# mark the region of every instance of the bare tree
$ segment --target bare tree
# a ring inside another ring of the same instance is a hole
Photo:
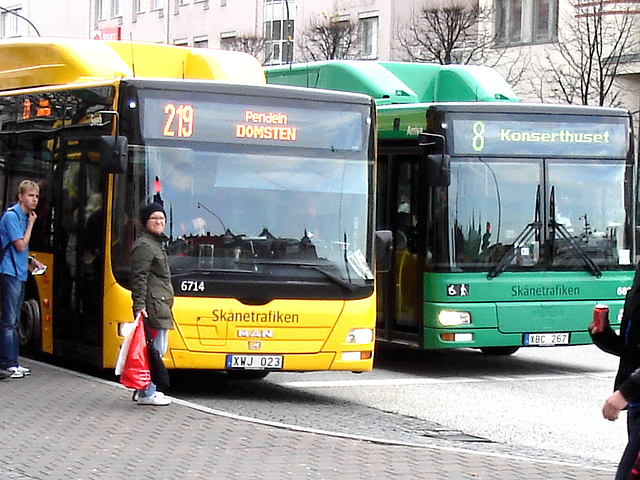
[[[229,50],[238,51],[250,54],[265,63],[268,62],[266,45],[267,41],[265,37],[254,35],[242,35],[224,40],[223,45],[225,49]]]
[[[310,21],[308,27],[301,31],[299,37],[299,50],[303,59],[307,61],[330,60],[354,58],[357,54],[358,36],[358,31],[357,26],[348,19],[344,20],[337,13],[330,16],[323,14],[321,17],[313,17]]]
[[[500,62],[507,49],[496,46],[496,33],[491,32],[488,26],[492,25],[492,10],[480,7],[477,1],[471,2],[456,0],[448,0],[443,4],[425,3],[420,9],[418,14],[413,14],[412,19],[408,24],[399,26],[398,38],[406,60],[418,62],[427,62],[443,64],[466,64],[485,65],[497,68],[511,85],[516,84],[524,77],[530,62],[529,55],[522,50],[508,62]]]
[[[574,11],[560,30],[558,41],[553,49],[546,54],[546,61],[542,70],[541,81],[552,85],[549,96],[568,103],[591,104],[602,106],[619,106],[621,91],[615,87],[616,77],[625,58],[624,54],[635,40],[637,18],[628,7],[622,12],[623,4],[615,1],[616,12],[607,11],[607,6],[612,4],[605,0],[597,0],[593,2],[572,2]],[[539,97],[544,101],[544,93],[549,90],[540,89]]]
[[[491,46],[491,38],[486,38],[481,35],[480,24],[488,18],[488,12],[480,8],[477,3],[459,2],[453,0],[446,5],[436,6],[432,4],[426,4],[421,7],[419,13],[412,15],[412,20],[401,28],[399,39],[400,44],[411,61],[447,64],[456,63],[460,64],[479,63],[483,58],[483,53],[485,49]]]

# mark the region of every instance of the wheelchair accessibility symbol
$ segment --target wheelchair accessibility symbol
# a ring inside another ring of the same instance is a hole
[[[447,296],[469,296],[469,284],[448,284],[447,287]]]

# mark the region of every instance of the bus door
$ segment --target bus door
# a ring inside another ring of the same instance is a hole
[[[419,231],[421,223],[418,218],[423,209],[424,199],[419,187],[420,179],[420,153],[408,151],[380,154],[378,165],[378,228],[392,230],[394,240],[394,256],[391,269],[388,273],[381,274],[378,301],[379,316],[378,321],[379,337],[385,340],[419,341],[419,326],[422,313],[421,274],[424,255],[420,253],[419,245],[423,243],[420,239]]]
[[[59,161],[56,175],[57,193],[55,240],[54,291],[54,352],[59,353],[86,361],[99,362],[102,337],[102,286],[104,250],[104,183],[98,163],[99,144],[97,138],[72,138],[66,137],[61,140]]]

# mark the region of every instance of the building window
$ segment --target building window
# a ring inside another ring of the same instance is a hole
[[[272,64],[291,63],[293,58],[293,47],[294,25],[294,20],[280,19],[282,20],[273,20],[265,22],[264,27],[264,35],[266,42],[265,46],[268,53],[267,58],[267,63]]]
[[[226,50],[235,50],[237,45],[237,41],[238,39],[236,31],[226,31],[220,33],[220,48]]]
[[[107,12],[108,12],[106,4],[107,0],[95,0],[95,4],[96,8],[95,12],[96,14],[96,19],[97,21],[106,19]]]
[[[294,20],[296,16],[296,4],[295,0],[263,0],[264,35],[265,43],[265,63],[274,65],[293,62],[294,54],[293,48],[294,44],[295,23]]]
[[[558,20],[558,5],[557,0],[497,0],[497,5],[495,22],[497,43],[503,45],[530,43],[544,43],[557,40]]]
[[[204,37],[194,37],[193,44],[194,48],[208,48],[209,46],[208,38]]]
[[[145,12],[146,8],[146,0],[135,0],[135,13],[141,13]]]
[[[557,17],[558,19],[556,0],[538,0],[535,4],[536,10],[534,20],[535,41],[540,42],[546,42],[554,40],[557,38]]]
[[[159,10],[164,8],[164,0],[151,0],[151,3],[150,10]]]
[[[173,43],[177,46],[188,47],[188,39],[175,39]]]
[[[189,4],[189,0],[178,0],[178,5],[180,6],[184,6]]]
[[[112,18],[119,17],[123,16],[122,15],[122,0],[112,0],[112,9],[111,13]]]
[[[361,57],[365,59],[373,59],[377,58],[378,28],[378,17],[361,18],[359,19],[360,36],[362,41],[361,50]]]
[[[5,38],[14,37],[18,37],[22,35],[21,30],[21,23],[23,20],[18,16],[13,13],[7,12],[2,12],[2,37]],[[11,9],[11,12],[14,12],[19,15],[22,15],[22,9]]]

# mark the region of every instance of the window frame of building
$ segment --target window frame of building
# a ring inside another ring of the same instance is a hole
[[[343,59],[347,59],[348,48],[350,39],[343,36],[339,40],[336,49],[336,58]],[[336,26],[344,25],[348,27],[342,30],[348,30],[349,21],[350,21],[349,17],[340,16],[337,21],[331,23]]]
[[[361,59],[377,59],[378,55],[378,39],[379,17],[377,13],[367,13],[359,14],[358,18],[359,20],[359,32],[361,40]]]
[[[108,19],[107,18],[107,0],[95,0],[95,15],[96,21],[100,21]]]
[[[1,32],[2,38],[13,38],[22,36],[22,19],[17,15],[21,15],[22,8],[12,8],[5,11],[1,12],[2,16],[1,28]]]
[[[293,42],[295,27],[295,19],[280,18],[265,21],[263,25],[263,29],[265,41],[265,49],[268,53],[266,57],[268,59],[268,64],[280,64],[289,62],[293,60]]]
[[[209,48],[209,37],[207,36],[194,36],[192,46],[193,44],[193,48]]]
[[[220,33],[220,48],[224,50],[232,50],[235,42],[238,37],[236,30],[226,31]]]
[[[558,16],[559,0],[496,0],[496,9],[494,26],[496,33],[496,44],[502,46],[529,44],[539,44],[557,41],[558,35]]]
[[[165,7],[165,0],[150,0],[150,5],[149,10],[152,11],[163,10]]]
[[[111,3],[111,17],[114,18],[122,17],[122,0],[112,0]]]
[[[265,65],[275,65],[289,63],[293,61],[294,57],[294,45],[296,9],[296,0],[263,0],[263,33],[265,41],[264,49],[265,53]]]
[[[146,4],[147,0],[135,0],[134,5],[135,12],[133,12],[137,14],[146,12]]]
[[[264,37],[266,41],[265,48],[268,53],[269,64],[281,64],[293,60],[293,40],[295,28],[295,19],[275,19],[265,21],[263,27]],[[286,57],[288,52],[289,59],[283,58],[283,54]]]

